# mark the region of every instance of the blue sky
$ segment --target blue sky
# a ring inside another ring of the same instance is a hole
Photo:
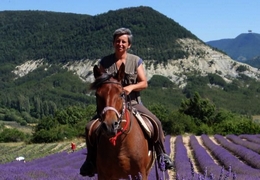
[[[42,10],[58,12],[67,12],[81,14],[95,15],[108,12],[110,10],[115,10],[129,7],[148,6],[172,19],[204,41],[216,40],[228,38],[234,38],[242,33],[246,33],[250,30],[255,33],[260,33],[260,25],[259,21],[260,17],[260,0],[131,0],[118,1],[114,0],[0,0],[0,11],[9,10]]]

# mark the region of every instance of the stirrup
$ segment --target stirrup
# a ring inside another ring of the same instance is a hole
[[[174,165],[170,157],[166,154],[160,154],[158,157],[158,161],[159,167],[161,171],[170,170],[174,168]]]

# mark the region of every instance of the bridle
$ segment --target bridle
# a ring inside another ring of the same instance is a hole
[[[122,119],[124,115],[126,108],[126,95],[124,91],[122,95],[121,93],[123,101],[121,113],[117,112],[119,111],[117,110],[113,107],[112,106],[108,106],[104,107],[100,115],[101,118],[103,114],[104,114],[109,110],[111,110],[115,112],[118,118],[118,127],[122,121]],[[107,81],[103,83],[110,83],[117,84],[121,86],[123,88],[121,84],[122,83],[111,81]],[[117,128],[116,130],[118,130]]]
[[[110,111],[114,111],[116,113],[118,120],[118,121],[115,127],[114,128],[117,132],[115,136],[109,139],[112,144],[114,145],[116,144],[116,140],[118,136],[127,131],[128,126],[129,128],[130,121],[127,109],[126,97],[127,97],[126,93],[123,91],[122,95],[121,93],[121,98],[123,99],[121,112],[118,111],[118,110],[111,106],[108,106],[104,107],[100,114],[100,118],[102,122],[102,115],[106,113],[106,112],[110,110]],[[102,83],[104,84],[107,83],[111,83],[119,85],[123,88],[122,84],[120,82],[110,81],[106,81]],[[121,127],[121,124],[123,120],[124,114],[126,118],[125,119],[126,123],[124,127]]]

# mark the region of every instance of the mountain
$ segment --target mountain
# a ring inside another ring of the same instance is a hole
[[[112,52],[111,40],[113,31],[120,27],[126,27],[131,29],[134,35],[134,42],[131,51],[139,55],[145,59],[155,59],[159,61],[164,61],[171,59],[181,58],[187,55],[185,51],[178,46],[175,39],[184,38],[189,38],[196,39],[196,37],[190,32],[171,19],[149,7],[144,7],[140,7],[120,9],[115,11],[112,11],[94,16],[52,12],[38,11],[4,11],[0,12],[0,37],[1,41],[0,46],[0,62],[9,62],[20,63],[26,60],[33,59],[40,59],[44,58],[49,62],[67,62],[72,60],[87,59],[93,60],[104,56]]]
[[[131,29],[134,35],[134,41],[130,52],[138,55],[143,58],[146,72],[150,86],[146,91],[142,92],[143,102],[147,104],[159,103],[171,109],[176,109],[180,104],[183,98],[190,97],[196,90],[204,97],[209,98],[220,107],[230,109],[235,112],[246,114],[255,114],[259,112],[260,83],[259,85],[260,71],[256,68],[233,60],[225,54],[209,46],[199,39],[189,31],[171,19],[149,7],[141,6],[116,10],[94,16],[42,11],[6,11],[0,12],[0,89],[0,119],[14,119],[18,121],[25,120],[29,122],[53,114],[55,110],[69,106],[84,106],[96,103],[93,94],[88,88],[89,83],[93,81],[92,68],[105,55],[113,52],[111,41],[113,31],[120,27],[127,27]],[[156,80],[160,83],[150,83]],[[168,86],[170,81],[172,85]],[[167,81],[166,85],[162,84]],[[12,111],[15,110],[17,114]]]
[[[251,60],[256,57],[260,55],[260,34],[249,32],[251,33],[243,33],[237,36],[236,38],[232,39],[225,39],[217,40],[206,42],[207,44],[224,52],[229,55],[232,59],[242,62],[246,62],[247,60]]]
[[[246,63],[252,66],[252,67],[256,67],[256,68],[260,69],[260,56],[257,56],[255,57],[250,60],[248,60],[244,63]]]

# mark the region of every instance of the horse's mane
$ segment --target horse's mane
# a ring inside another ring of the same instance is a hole
[[[106,81],[110,79],[112,76],[113,78],[113,74],[103,73],[102,75],[95,79],[95,80],[92,84],[91,82],[90,88],[91,90],[95,90],[96,89],[102,84]]]

